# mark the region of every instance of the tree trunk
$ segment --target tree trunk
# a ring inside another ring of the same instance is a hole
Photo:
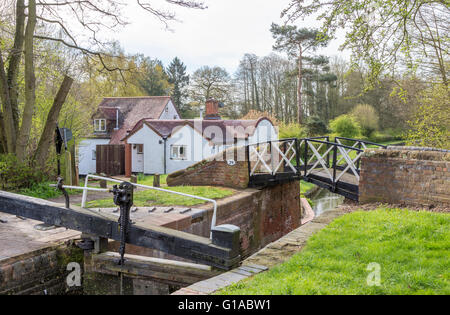
[[[2,109],[3,116],[2,119],[3,131],[2,129],[3,145],[6,153],[15,153],[16,137],[16,133],[14,120],[13,116],[13,112],[11,106],[11,101],[9,92],[7,76],[6,76],[3,59],[0,51],[0,98],[3,104]]]
[[[36,0],[29,0],[28,5],[28,18],[24,41],[25,49],[25,103],[22,118],[22,122],[19,134],[17,140],[16,153],[18,160],[23,162],[25,160],[27,147],[30,135],[30,133],[35,104],[35,81],[34,56],[33,40],[36,23]]]
[[[7,151],[5,133],[4,123],[3,116],[2,112],[0,110],[0,154],[8,152]]]
[[[14,40],[13,48],[12,48],[8,57],[7,82],[8,93],[10,98],[9,105],[11,107],[12,117],[14,124],[12,129],[14,129],[14,141],[12,144],[13,148],[9,153],[14,153],[16,144],[16,134],[19,130],[19,113],[18,100],[19,88],[18,79],[19,69],[23,51],[25,22],[25,5],[24,0],[17,0],[16,7],[16,22]]]
[[[55,98],[52,106],[49,112],[44,129],[39,142],[37,149],[35,153],[34,163],[37,165],[44,165],[47,160],[49,154],[50,148],[53,142],[53,136],[58,118],[63,105],[69,92],[73,82],[73,79],[67,76],[65,76],[63,81]]]
[[[299,45],[299,49],[298,66],[298,92],[297,90],[298,98],[298,119],[297,119],[299,124],[302,124],[303,113],[302,102],[302,52],[302,47],[303,46]]]

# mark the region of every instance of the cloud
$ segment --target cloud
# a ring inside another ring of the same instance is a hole
[[[281,23],[280,14],[291,0],[208,0],[208,10],[197,10],[176,8],[177,18],[183,22],[173,22],[169,25],[173,30],[172,32],[165,30],[162,23],[135,5],[128,6],[125,13],[131,23],[121,31],[110,36],[119,41],[128,53],[141,53],[151,57],[160,59],[167,65],[176,55],[188,66],[188,71],[192,72],[204,65],[225,67],[230,73],[234,73],[244,53],[253,53],[259,56],[268,55],[272,50],[273,40],[270,31],[271,22]],[[337,44],[326,50],[327,54],[337,54]],[[318,23],[313,20],[307,23],[309,27],[319,27]]]

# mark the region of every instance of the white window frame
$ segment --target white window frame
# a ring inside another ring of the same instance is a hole
[[[144,154],[144,145],[142,144],[136,144],[136,150],[137,154],[141,155]]]
[[[171,145],[170,148],[170,158],[173,160],[187,160],[187,145]],[[176,154],[174,150],[174,148],[176,150]]]
[[[105,132],[106,130],[106,119],[94,119],[94,131],[97,132]],[[103,129],[102,126],[102,122],[103,124]]]

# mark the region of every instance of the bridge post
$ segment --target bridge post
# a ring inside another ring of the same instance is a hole
[[[308,158],[308,141],[309,140],[305,139],[305,154],[304,159],[305,157],[304,175],[305,177],[307,176]]]
[[[358,159],[357,164],[357,169],[359,172],[360,168],[360,163],[361,159]],[[361,151],[362,144],[363,143],[359,141],[358,144],[358,149],[360,149]]]
[[[300,149],[301,149],[299,144],[300,142],[298,138],[296,138],[296,164],[299,177],[301,173],[300,166]]]
[[[337,145],[334,145],[333,152],[333,191],[337,190],[336,189],[336,180],[337,158]]]
[[[327,157],[327,167],[330,168],[330,155],[328,152]],[[330,139],[330,137],[328,136],[326,137],[327,145],[327,151],[328,151],[330,144],[329,145]]]

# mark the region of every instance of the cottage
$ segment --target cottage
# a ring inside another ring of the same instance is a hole
[[[81,142],[78,147],[78,160],[79,174],[84,175],[96,173],[96,155],[97,145],[118,144],[124,144],[122,140],[133,127],[143,118],[158,120],[158,119],[169,120],[174,120],[182,118],[169,96],[153,97],[126,97],[122,98],[118,97],[104,98],[98,107],[92,118],[93,131],[92,134]],[[141,148],[136,146],[133,150],[137,152]],[[136,153],[135,156],[140,157]]]
[[[279,139],[276,129],[268,118],[261,118],[257,120],[221,120],[218,112],[219,104],[214,99],[206,102],[206,115],[204,119],[190,120],[166,120],[142,119],[136,125],[122,140],[132,147],[131,156],[131,172],[135,173],[156,174],[154,173],[164,174],[171,173],[188,167],[214,155],[233,145],[239,146]]]
[[[275,127],[268,118],[261,118],[257,120],[222,120],[219,114],[219,102],[210,99],[206,103],[206,114],[204,118],[193,120],[182,119],[177,109],[169,97],[136,97],[134,98],[106,98],[102,101],[92,119],[94,130],[92,135],[80,143],[78,151],[79,161],[79,175],[85,175],[99,172],[97,160],[98,146],[113,145],[123,145],[124,156],[114,157],[124,168],[124,172],[128,177],[131,173],[160,174],[165,174],[184,169],[196,163],[212,156],[235,144],[239,146],[278,139],[278,135]]]

